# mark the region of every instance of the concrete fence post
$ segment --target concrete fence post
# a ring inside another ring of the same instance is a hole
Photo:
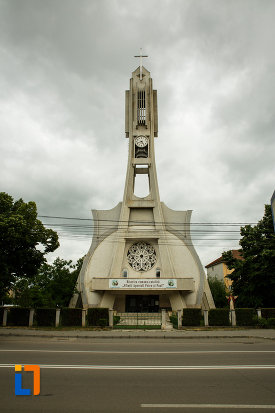
[[[161,328],[164,329],[165,329],[166,325],[166,311],[167,310],[163,309],[161,311]]]
[[[182,321],[183,311],[182,309],[177,311],[178,321],[178,328],[179,330],[182,326]]]
[[[82,327],[86,327],[86,310],[84,309],[82,309]]]
[[[34,309],[30,309],[29,314],[29,327],[32,327],[33,325],[34,311]]]
[[[204,325],[208,327],[209,326],[209,322],[208,315],[209,314],[208,310],[204,310],[203,314],[204,316]]]
[[[231,318],[231,324],[232,326],[236,326],[236,315],[235,310],[230,310]]]
[[[112,327],[113,329],[113,323],[114,325],[113,321],[114,315],[114,311],[113,309],[109,309],[109,327]]]
[[[261,309],[260,308],[256,310],[257,312],[258,319],[261,319],[262,317]]]
[[[59,327],[60,321],[60,312],[61,310],[57,308],[56,310],[56,314],[55,327]]]
[[[4,308],[3,317],[3,326],[4,328],[7,324],[7,320],[8,308]]]

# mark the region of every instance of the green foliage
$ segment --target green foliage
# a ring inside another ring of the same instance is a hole
[[[82,309],[72,308],[62,308],[61,311],[61,325],[64,326],[81,326],[82,324]]]
[[[14,303],[14,302],[13,298],[9,290],[9,292],[5,292],[3,293],[1,298],[2,304],[3,305],[13,305]],[[0,277],[1,279],[1,274]]]
[[[256,325],[261,328],[267,328],[267,319],[263,318],[258,319],[257,315],[255,318],[254,316],[254,321],[255,325]]]
[[[202,316],[201,309],[193,308],[186,308],[184,309],[183,310],[183,314],[182,325],[185,326],[200,326],[200,322],[202,318]]]
[[[35,311],[35,318],[34,318],[36,326],[50,326],[54,327],[55,326],[56,314],[56,309],[50,308],[37,308]]]
[[[261,328],[275,328],[275,317],[271,315],[274,315],[274,311],[275,309],[271,308],[272,309],[262,309],[262,314],[262,318],[254,317],[255,325],[256,325]],[[264,311],[263,310],[267,310],[266,312]],[[263,314],[265,314],[264,318],[263,315]]]
[[[87,321],[89,326],[101,326],[101,324],[100,324],[104,318],[106,321],[106,325],[110,324],[109,323],[109,312],[108,308],[89,308],[87,312]]]
[[[178,318],[177,314],[173,314],[169,317],[170,319],[171,324],[172,322],[173,328],[178,329]]]
[[[46,229],[40,220],[37,219],[37,210],[35,202],[30,202],[26,203],[21,199],[14,201],[12,197],[6,193],[2,192],[0,194],[0,296],[0,300],[3,300],[8,292],[12,288],[12,284],[16,277],[19,278],[23,277],[31,279],[36,275],[39,268],[45,261],[45,254],[52,252],[59,246],[58,237],[57,233],[50,229]]]
[[[229,309],[224,308],[218,309],[210,309],[209,312],[209,326],[228,326],[230,325],[229,320]]]
[[[275,300],[275,237],[273,225],[272,214],[270,205],[265,205],[265,213],[263,218],[254,227],[247,225],[241,228],[241,238],[240,242],[241,248],[241,253],[244,260],[238,260],[233,258],[231,251],[223,252],[223,258],[229,269],[235,270],[228,276],[233,282],[232,286],[234,295],[238,297],[236,303],[237,307],[248,307],[252,308],[263,307],[273,307]]]
[[[265,318],[275,318],[275,308],[262,308],[261,311],[262,317]]]
[[[3,321],[4,307],[0,307],[0,325],[3,325]]]
[[[212,294],[215,305],[218,308],[224,308],[228,306],[228,301],[226,297],[227,294],[226,287],[223,280],[218,280],[217,277],[209,277],[208,279],[208,283]]]
[[[114,316],[113,320],[113,324],[114,326],[118,324],[120,321],[120,316]]]
[[[67,307],[72,296],[76,291],[75,287],[77,278],[82,265],[83,259],[78,260],[77,264],[73,266],[72,261],[68,261],[58,258],[52,264],[44,263],[40,268],[35,276],[31,280],[27,278],[20,278],[15,281],[14,285],[15,303],[22,306],[41,307]]]
[[[104,327],[106,327],[108,324],[108,320],[104,318],[100,318],[102,319],[99,319],[99,326]]]
[[[7,318],[7,325],[20,326],[28,326],[29,324],[29,312],[30,312],[29,308],[15,307],[11,307],[13,308],[9,308]]]
[[[254,309],[248,308],[237,308],[235,309],[236,319],[236,324],[239,326],[253,326],[255,323],[255,318],[256,312]]]
[[[275,318],[271,318],[265,319],[266,318],[261,318],[257,320],[257,326],[261,328],[275,328]]]

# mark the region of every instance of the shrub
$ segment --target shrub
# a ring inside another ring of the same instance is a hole
[[[263,308],[262,310],[261,308],[261,313],[263,318],[275,318],[275,308]]]
[[[229,309],[223,308],[219,309],[210,309],[209,312],[209,326],[228,326],[230,325],[229,320]]]
[[[4,311],[4,307],[0,307],[0,325],[3,325],[3,319]]]
[[[87,321],[89,326],[102,326],[102,323],[101,325],[103,319],[106,320],[105,325],[108,325],[109,323],[109,312],[108,308],[89,308],[87,312]]]
[[[275,318],[268,318],[267,321],[267,327],[271,328],[275,328]]]
[[[200,324],[202,317],[201,309],[195,308],[186,308],[188,309],[183,309],[183,314],[182,325],[185,326],[200,326]]]
[[[74,308],[62,308],[61,311],[61,325],[64,326],[81,326],[82,324],[82,309]]]
[[[255,325],[255,323],[254,316],[256,315],[256,311],[254,309],[248,308],[237,308],[236,310],[235,308],[236,318],[236,324],[239,326],[250,326]]]
[[[13,307],[8,310],[7,323],[7,325],[22,326],[28,326],[29,324],[29,308],[17,307]]]
[[[267,320],[264,318],[260,318],[259,320],[256,316],[255,319],[254,317],[255,323],[258,327],[263,328],[267,328]]]
[[[176,314],[172,314],[170,317],[170,322],[172,323],[173,327],[173,328],[177,329],[178,327],[178,316]]]
[[[37,308],[35,311],[35,324],[38,326],[55,326],[56,313],[56,309],[50,308]]]
[[[108,324],[108,320],[104,318],[100,318],[102,319],[99,319],[99,326],[104,327],[106,327]]]
[[[115,325],[117,325],[120,321],[120,316],[114,316],[113,323]]]
[[[228,307],[228,301],[226,297],[227,294],[226,287],[223,280],[217,279],[217,277],[208,277],[208,282],[212,295],[215,305],[218,308],[224,308]]]

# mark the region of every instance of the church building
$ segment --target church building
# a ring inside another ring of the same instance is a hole
[[[142,56],[140,56],[140,66],[133,72],[130,81],[130,87],[125,96],[125,133],[129,143],[128,163],[123,201],[110,210],[92,210],[94,225],[92,244],[85,258],[77,283],[78,294],[73,297],[70,306],[83,308],[96,307],[113,309],[119,312],[157,312],[163,309],[176,311],[185,308],[198,308],[207,309],[215,307],[202,264],[193,246],[190,234],[190,226],[191,210],[183,211],[172,210],[160,200],[155,160],[155,140],[158,135],[158,118],[157,91],[153,89],[153,84],[150,72],[142,66]],[[141,176],[148,181],[149,194],[141,198],[135,194],[135,184]]]

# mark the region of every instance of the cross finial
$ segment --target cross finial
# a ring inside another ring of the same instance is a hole
[[[140,55],[133,56],[135,57],[139,57],[140,59],[140,80],[142,80],[142,58],[144,57],[148,57],[148,55],[142,55],[142,48],[140,48]]]

